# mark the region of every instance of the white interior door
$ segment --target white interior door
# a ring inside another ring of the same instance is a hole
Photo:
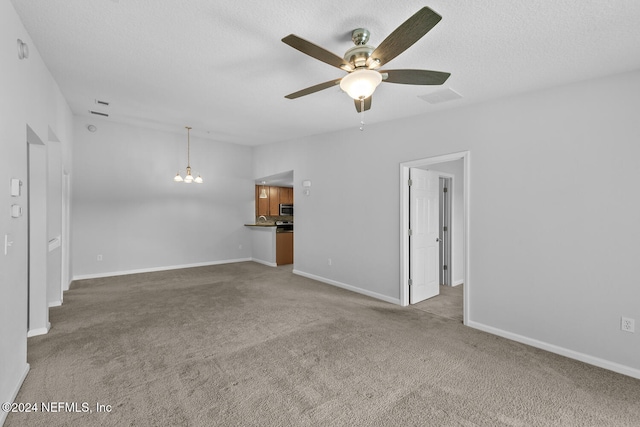
[[[410,303],[413,304],[435,296],[439,294],[439,175],[435,172],[412,168],[410,168],[411,185],[409,190],[410,196],[410,225],[411,233],[409,239],[409,250],[410,254],[409,269],[409,274],[411,282],[410,291]]]

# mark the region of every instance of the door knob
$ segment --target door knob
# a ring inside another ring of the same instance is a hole
[[[436,237],[436,242],[440,242],[438,243],[442,242],[442,239],[438,237],[437,239]]]

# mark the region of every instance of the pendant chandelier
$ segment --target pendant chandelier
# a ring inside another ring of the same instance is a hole
[[[186,174],[184,178],[180,175],[179,171],[174,178],[174,182],[183,182],[188,184],[193,182],[201,184],[203,181],[202,177],[199,175],[195,178],[191,175],[190,158],[190,131],[192,128],[188,126],[184,126],[187,130],[188,140],[188,146],[187,152],[188,164],[186,170]]]
[[[268,198],[265,187],[266,181],[262,181],[262,188],[259,194],[259,198]]]

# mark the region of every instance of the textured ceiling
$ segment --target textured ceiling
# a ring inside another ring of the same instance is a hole
[[[375,91],[372,107],[364,117],[369,124],[451,108],[528,91],[640,68],[640,2],[631,0],[529,0],[387,1],[331,0],[309,2],[297,0],[227,1],[199,0],[11,0],[74,113],[99,126],[100,120],[89,114],[90,109],[108,112],[110,121],[129,123],[183,134],[185,124],[193,127],[192,135],[225,142],[255,145],[358,127],[360,120],[352,100],[337,87],[290,101],[283,96],[315,84],[342,77],[346,73],[307,56],[279,41],[291,32],[342,56],[351,45],[350,32],[362,26],[371,31],[370,44],[375,46],[421,7],[428,6],[444,17],[439,24],[413,46],[388,64],[387,69],[416,68],[451,72],[451,78],[442,86],[415,86],[384,83]],[[443,89],[452,89],[463,97],[431,105],[422,98]],[[111,102],[109,107],[96,106],[95,99]]]

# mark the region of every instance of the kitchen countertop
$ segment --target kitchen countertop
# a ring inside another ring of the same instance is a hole
[[[253,224],[244,224],[245,226],[252,227],[276,227],[276,224],[272,223],[255,223]]]

